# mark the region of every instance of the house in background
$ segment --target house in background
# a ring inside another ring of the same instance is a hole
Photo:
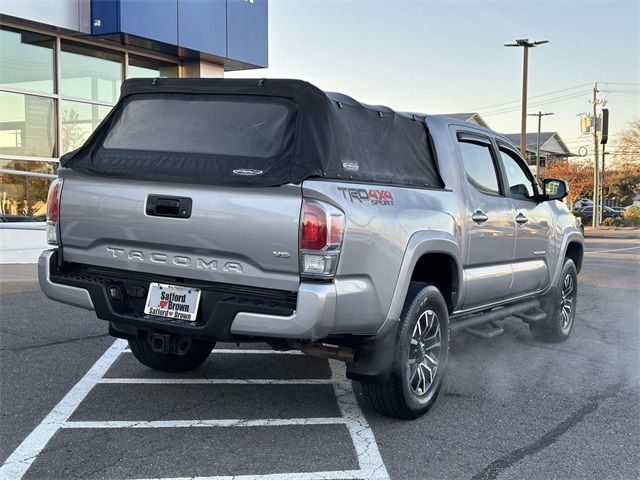
[[[540,166],[544,167],[551,164],[559,162],[566,161],[571,157],[579,156],[571,152],[565,143],[557,132],[541,132],[540,137]],[[526,159],[529,166],[535,167],[536,163],[537,139],[537,133],[527,133],[525,138],[526,154]],[[519,147],[521,134],[504,134],[516,147]]]
[[[483,127],[490,128],[488,124],[485,121],[476,111],[472,113],[457,113],[443,114],[441,115],[446,116],[469,122],[474,123]]]
[[[540,137],[540,166],[544,167],[551,164],[559,162],[566,161],[571,157],[578,157],[579,155],[572,153],[566,144],[557,132],[541,132]],[[525,141],[526,143],[526,153],[525,158],[529,166],[535,168],[536,164],[537,138],[537,133],[527,133]],[[487,128],[491,128],[478,112],[470,112],[468,113],[451,113],[442,115],[473,123]],[[519,147],[521,134],[506,134],[505,135],[514,146]]]
[[[570,151],[568,147],[557,132],[541,132],[540,137],[540,166],[544,167],[551,164],[559,162],[566,161],[571,157],[575,157],[580,156]],[[526,133],[526,153],[525,158],[529,166],[535,168],[536,164],[537,138],[537,133]],[[470,112],[468,113],[451,113],[442,115],[473,123],[487,128],[491,128],[478,112]],[[519,147],[521,134],[504,134],[514,146]]]

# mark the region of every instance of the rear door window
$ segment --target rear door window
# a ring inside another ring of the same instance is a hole
[[[490,143],[486,143],[480,140],[476,141],[472,139],[461,138],[459,144],[467,179],[475,188],[483,193],[495,195],[500,195],[500,190],[498,177],[493,157]]]

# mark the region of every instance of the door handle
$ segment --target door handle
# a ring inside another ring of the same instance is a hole
[[[519,213],[516,217],[515,219],[518,224],[522,225],[526,223],[527,223],[528,219],[526,216],[521,213]]]
[[[488,216],[481,211],[482,210],[478,210],[472,214],[472,220],[478,224],[482,224],[488,220]]]

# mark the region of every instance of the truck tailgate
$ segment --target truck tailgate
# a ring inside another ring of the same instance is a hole
[[[299,283],[298,251],[299,221],[302,198],[300,186],[290,185],[275,187],[230,187],[146,182],[90,176],[61,168],[60,173],[64,180],[61,202],[60,227],[64,261],[118,269],[207,281],[295,291]],[[165,217],[146,214],[148,196],[160,196],[167,199],[186,197],[192,200],[190,218]]]

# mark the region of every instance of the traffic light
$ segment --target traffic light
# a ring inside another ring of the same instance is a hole
[[[603,145],[607,143],[608,139],[608,131],[609,115],[609,111],[606,107],[602,109],[600,129],[598,133],[599,141]]]

